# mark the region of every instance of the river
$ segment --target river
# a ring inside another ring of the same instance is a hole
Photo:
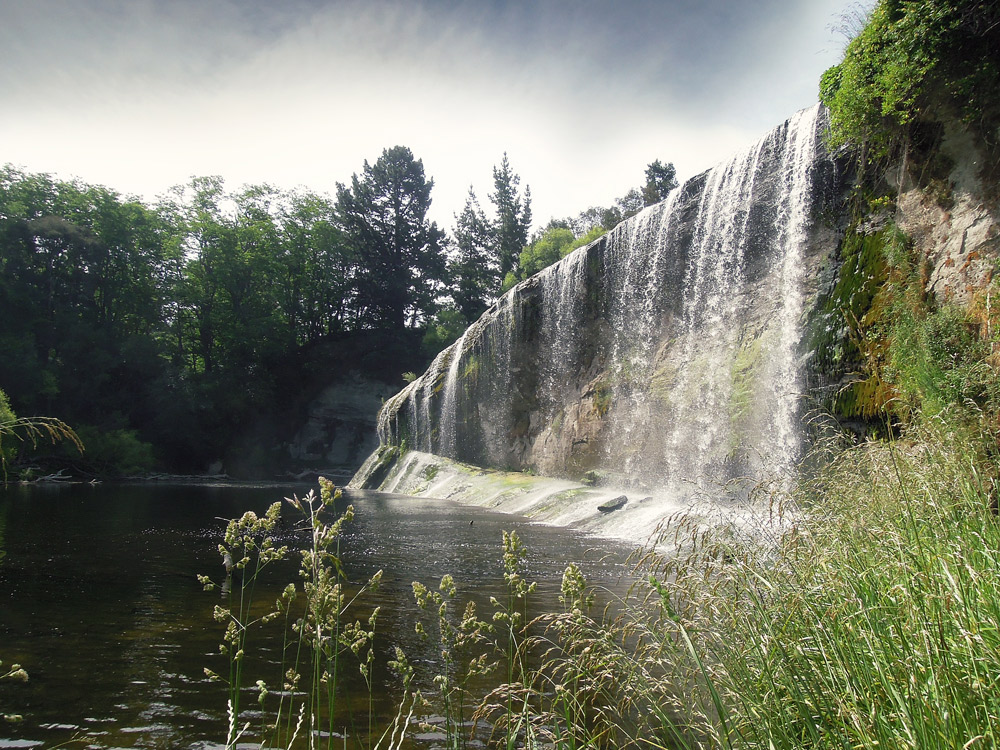
[[[251,510],[261,513],[275,500],[309,491],[309,485],[102,485],[14,486],[0,489],[0,657],[5,669],[17,662],[29,672],[29,681],[0,680],[0,714],[21,714],[20,723],[0,722],[0,748],[50,747],[76,738],[75,746],[93,748],[219,748],[225,742],[226,689],[205,677],[203,669],[225,670],[218,646],[223,630],[211,615],[220,593],[204,591],[195,578],[199,572],[220,580],[223,574],[218,548],[227,520]],[[605,540],[441,500],[356,491],[347,496],[357,513],[343,536],[341,554],[348,581],[362,582],[379,569],[385,570],[381,590],[362,605],[361,613],[380,605],[376,664],[385,665],[394,644],[403,647],[427,682],[433,670],[436,650],[414,636],[415,606],[410,582],[418,579],[434,589],[445,573],[455,576],[462,600],[475,599],[485,620],[490,618],[489,596],[503,599],[502,530],[516,530],[527,546],[526,577],[539,583],[539,592],[531,598],[536,608],[557,606],[562,571],[569,560],[579,562],[590,582],[615,588],[623,572],[624,550]],[[262,601],[272,601],[287,582],[298,580],[293,563],[276,564],[255,594]],[[398,694],[396,683],[384,669],[376,672],[376,709],[380,716],[390,713]],[[288,524],[280,542],[301,549],[306,535]],[[262,652],[280,650],[280,628],[256,644]],[[429,747],[441,739],[433,733],[413,731],[414,743]],[[273,685],[277,675],[264,675]]]

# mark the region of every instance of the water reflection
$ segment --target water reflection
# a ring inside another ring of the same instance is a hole
[[[205,573],[220,581],[224,573],[217,547],[227,519],[251,510],[261,513],[283,495],[308,492],[309,486],[76,486],[11,487],[0,493],[0,548],[7,551],[0,578],[0,660],[21,663],[31,675],[29,683],[0,682],[0,713],[22,713],[23,724],[0,724],[0,748],[55,744],[79,735],[87,747],[213,747],[225,737],[225,688],[205,678],[205,666],[221,671],[225,663],[217,650],[221,632],[211,615],[219,593],[204,593],[195,575]],[[364,618],[373,606],[380,606],[376,684],[386,692],[375,708],[388,717],[396,687],[386,666],[392,645],[399,644],[428,675],[437,655],[415,636],[411,582],[417,579],[433,587],[446,572],[455,576],[461,602],[473,598],[487,619],[489,597],[500,592],[503,582],[501,531],[515,528],[528,547],[527,575],[541,584],[536,601],[555,603],[562,571],[569,559],[579,561],[592,582],[614,583],[621,570],[619,559],[607,558],[608,542],[442,501],[354,492],[355,520],[346,530],[341,549],[348,580],[358,585],[379,569],[385,570],[381,589],[351,616]],[[259,642],[251,666],[274,685],[282,643],[275,637]],[[277,565],[256,596],[261,601],[272,601],[288,581],[297,580],[294,561]],[[283,543],[302,548],[306,537],[290,525],[283,532]]]

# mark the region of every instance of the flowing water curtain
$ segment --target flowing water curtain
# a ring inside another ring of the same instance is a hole
[[[588,429],[601,448],[586,447],[605,468],[655,484],[709,488],[741,472],[789,471],[798,453],[799,344],[806,262],[803,253],[809,236],[817,158],[830,160],[816,149],[824,119],[819,107],[804,111],[728,161],[692,179],[590,247],[583,248],[508,292],[410,387],[387,404],[380,421],[380,437],[396,442],[408,437],[410,446],[489,466],[523,468],[541,455],[555,473],[573,473],[573,451],[582,440],[557,439],[562,418],[589,408],[600,416]],[[550,450],[565,451],[561,458],[545,454]]]
[[[422,376],[383,407],[379,417],[381,442],[398,444],[404,433],[410,436],[409,447],[459,460],[505,467],[510,461],[512,374],[511,364],[513,332],[517,326],[517,310],[521,303],[516,291],[512,290],[501,298],[449,348],[440,353]],[[405,420],[405,429],[387,427]]]
[[[476,342],[467,378],[475,387],[469,390],[477,396],[468,408],[469,419],[475,426],[475,442],[470,441],[470,447],[475,446],[474,456],[487,465],[504,468],[511,465],[511,434],[513,430],[513,417],[512,402],[515,392],[513,358],[513,342],[520,323],[518,313],[521,303],[520,290],[516,287],[502,297],[487,314],[489,318]]]
[[[672,429],[666,444],[665,464],[673,480],[689,481],[704,489],[741,473],[754,473],[766,466],[770,471],[787,472],[795,459],[797,356],[802,308],[802,246],[806,237],[806,216],[811,197],[808,169],[814,155],[818,123],[818,107],[798,114],[783,126],[709,175],[699,208],[697,227],[684,284],[684,326]]]
[[[718,450],[718,443],[728,435],[728,396],[731,362],[739,328],[738,317],[742,302],[744,241],[758,163],[765,142],[759,142],[724,165],[710,172],[700,199],[681,291],[682,305],[677,386],[672,389],[672,430],[664,441],[666,470],[671,478],[701,482],[711,471],[710,464]]]
[[[653,411],[659,406],[654,390],[656,355],[661,343],[663,326],[670,325],[671,304],[665,291],[677,254],[671,253],[675,210],[681,191],[675,188],[666,200],[646,209],[630,221],[619,224],[607,237],[604,258],[604,273],[610,289],[609,310],[610,333],[609,378],[614,395],[609,416],[609,434],[603,446],[606,459],[612,450],[619,455],[625,447],[624,474],[632,475],[642,470],[643,457],[649,449],[649,434],[653,430]]]
[[[541,424],[549,425],[571,401],[576,400],[582,363],[580,350],[586,324],[584,310],[588,290],[587,281],[588,254],[585,248],[579,248],[561,261],[546,268],[539,274],[542,291],[541,323],[537,358],[539,373],[539,390],[542,409]]]
[[[460,383],[459,378],[465,353],[466,341],[474,327],[470,326],[454,344],[448,350],[448,368],[442,390],[442,402],[440,426],[440,454],[455,459],[459,458],[458,445],[459,403],[459,391],[464,389]]]
[[[813,169],[816,160],[819,125],[825,125],[824,113],[818,105],[812,110],[797,113],[789,122],[789,137],[786,141],[786,157],[783,162],[783,181],[787,188],[787,200],[782,202],[781,242],[784,252],[780,282],[780,338],[776,355],[769,360],[769,373],[765,381],[772,386],[768,396],[781,406],[774,410],[766,442],[770,449],[765,458],[769,464],[787,473],[801,452],[801,436],[798,422],[800,393],[802,385],[802,356],[800,344],[805,303],[804,295],[805,271],[804,252],[808,239],[814,180]]]

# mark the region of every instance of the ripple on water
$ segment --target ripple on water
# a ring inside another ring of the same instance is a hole
[[[214,518],[237,517],[247,508],[262,512],[274,495],[247,497],[238,493],[177,499],[160,488],[150,494],[105,487],[75,503],[36,504],[31,497],[11,503],[0,490],[0,507],[7,512],[6,562],[0,572],[0,628],[5,634],[4,651],[17,657],[36,678],[27,684],[24,705],[38,706],[19,728],[20,738],[0,738],[0,748],[47,747],[66,742],[75,731],[96,750],[111,750],[115,747],[192,747],[212,750],[224,748],[226,703],[225,688],[205,677],[203,669],[223,667],[218,647],[221,630],[211,615],[220,595],[203,591],[194,574],[220,572],[217,546],[226,524]],[[445,503],[361,497],[356,501],[356,516],[343,538],[342,552],[352,589],[380,568],[386,570],[381,591],[364,605],[385,605],[379,620],[379,665],[391,658],[390,645],[400,643],[419,664],[432,664],[413,632],[413,579],[435,584],[444,572],[455,574],[462,601],[474,598],[487,614],[485,601],[503,585],[501,530],[517,529],[529,547],[528,567],[557,588],[566,560],[584,561],[583,547],[577,536]],[[254,665],[270,683],[280,671],[282,638],[257,640]],[[260,602],[272,602],[289,580],[298,580],[296,561],[273,569],[273,581],[260,581]],[[56,705],[32,694],[44,684],[62,699]],[[68,550],[57,561],[47,563],[52,548]],[[77,488],[66,487],[64,498],[76,497]],[[303,540],[292,535],[292,547],[302,547]]]

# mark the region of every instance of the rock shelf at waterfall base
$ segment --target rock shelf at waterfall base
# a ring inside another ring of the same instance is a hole
[[[384,447],[372,455],[347,486],[356,489],[374,489],[397,494],[451,500],[463,504],[521,516],[543,523],[575,529],[641,546],[675,546],[676,520],[683,518],[685,529],[730,527],[741,535],[748,534],[763,538],[779,531],[780,524],[772,508],[758,508],[749,503],[719,503],[718,494],[695,495],[679,498],[666,491],[613,487],[596,487],[569,480],[472,466],[433,454],[412,450],[400,455],[395,447]]]

